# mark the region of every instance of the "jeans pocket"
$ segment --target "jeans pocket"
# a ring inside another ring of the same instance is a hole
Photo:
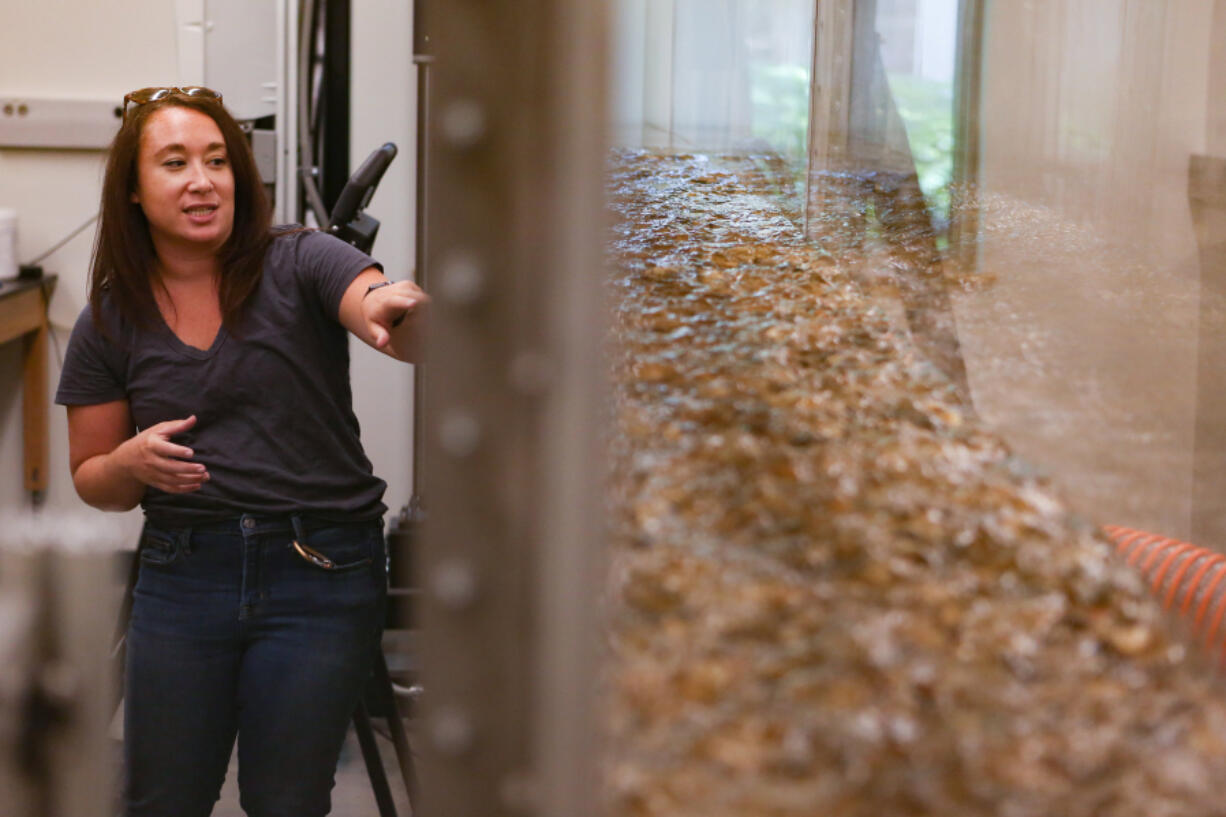
[[[139,549],[139,557],[142,564],[160,566],[169,566],[183,561],[186,557],[188,549],[187,544],[188,538],[185,531],[168,531],[152,528],[147,525],[142,530]]]
[[[332,573],[348,572],[367,567],[374,561],[372,535],[366,526],[346,525],[318,530],[308,537],[298,536],[290,543],[290,547],[301,560],[321,570]]]

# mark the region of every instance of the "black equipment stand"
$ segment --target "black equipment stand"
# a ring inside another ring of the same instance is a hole
[[[411,750],[403,724],[403,716],[399,706],[384,654],[380,649],[376,657],[373,675],[364,698],[360,700],[353,717],[354,730],[361,749],[381,817],[397,817],[394,801],[376,741],[368,701],[372,697],[382,698],[380,708],[385,712],[389,735],[394,747],[411,810],[416,813],[418,786]]]
[[[376,655],[372,678],[353,715],[353,725],[363,756],[381,817],[398,817],[375,737],[371,712],[384,714],[386,720],[388,735],[394,747],[411,810],[416,813],[418,785],[410,747],[404,727],[404,718],[382,649]],[[369,254],[381,223],[364,212],[380,180],[397,153],[397,147],[389,142],[372,152],[352,176],[339,194],[326,230],[361,250]],[[403,537],[387,537],[389,555],[393,542]]]

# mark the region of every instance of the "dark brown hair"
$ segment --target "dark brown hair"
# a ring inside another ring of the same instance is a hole
[[[103,294],[108,291],[123,320],[140,327],[154,326],[158,310],[152,287],[157,258],[144,211],[131,198],[137,187],[138,163],[142,131],[152,115],[173,104],[205,113],[217,124],[223,136],[234,181],[234,215],[232,232],[218,252],[221,269],[219,299],[224,325],[235,329],[244,305],[259,284],[265,254],[271,239],[271,212],[249,143],[241,128],[219,101],[208,97],[173,95],[128,109],[127,118],[110,146],[102,189],[100,220],[92,256],[89,278],[89,299],[95,324],[105,332],[101,319]]]

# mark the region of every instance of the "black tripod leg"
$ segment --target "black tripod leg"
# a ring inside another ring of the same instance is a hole
[[[376,683],[386,692],[388,703],[388,728],[394,746],[411,807],[416,811],[418,788],[411,749],[403,725],[403,717],[397,701],[384,654],[380,650],[376,658],[374,670]]]
[[[376,744],[369,714],[364,701],[359,701],[353,717],[354,727],[375,795],[380,817],[396,817],[397,814],[389,785]]]

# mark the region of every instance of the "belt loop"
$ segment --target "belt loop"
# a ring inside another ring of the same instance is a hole
[[[184,554],[191,554],[191,547],[192,527],[184,526],[178,531],[177,540],[177,548]]]
[[[299,543],[304,545],[308,543],[305,533],[305,528],[301,515],[295,514],[290,516],[291,525],[296,539]]]

